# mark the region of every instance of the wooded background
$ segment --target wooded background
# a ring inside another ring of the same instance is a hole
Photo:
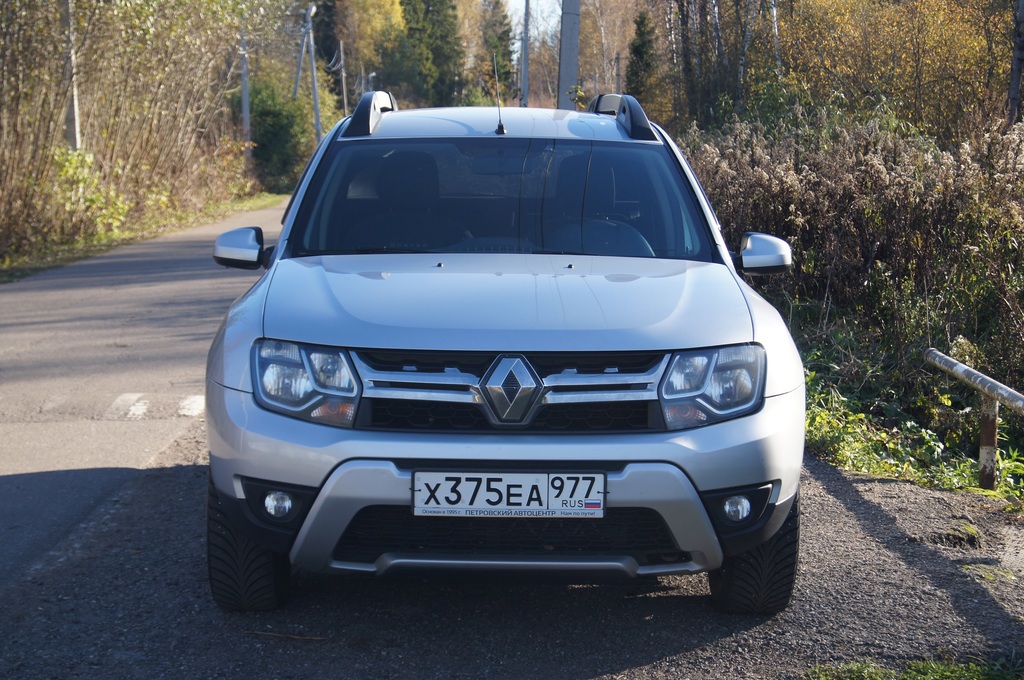
[[[810,395],[811,446],[831,447],[833,435],[866,441],[900,465],[970,449],[976,425],[971,395],[925,371],[919,353],[931,344],[1018,388],[1024,387],[1024,137],[1019,96],[1024,49],[1024,0],[582,0],[579,99],[619,89],[637,95],[652,118],[678,138],[711,197],[732,245],[746,229],[777,234],[792,243],[795,272],[759,284],[789,319],[806,358]],[[315,143],[309,59],[296,79],[307,5],[278,0],[6,0],[0,6],[0,260],[4,267],[67,245],[109,240],[215,201],[267,188],[288,192]],[[326,129],[367,89],[390,89],[403,107],[458,104],[519,104],[522,26],[512,24],[504,0],[336,0],[317,3],[311,29],[316,47],[318,93]],[[535,4],[530,33],[529,104],[550,107],[557,100],[558,15]],[[252,161],[246,160],[240,117],[243,43],[251,75]],[[65,114],[77,88],[79,136],[69,144]],[[1024,439],[1024,426],[1007,428],[1010,451]]]

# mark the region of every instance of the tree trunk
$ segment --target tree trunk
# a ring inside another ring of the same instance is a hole
[[[717,69],[719,73],[725,72],[729,68],[728,57],[725,51],[721,27],[719,5],[717,0],[710,0],[709,4],[709,8],[711,15],[714,46],[718,62]]]
[[[769,4],[770,8],[774,53],[775,57],[777,75],[781,77],[783,70],[780,45],[778,18],[778,11],[777,6],[778,0],[770,0]]]
[[[741,45],[738,60],[735,105],[737,112],[742,113],[744,109],[744,96],[746,56],[753,36],[754,23],[757,11],[757,0],[747,0],[743,20]]]
[[[700,85],[701,75],[699,45],[698,40],[699,19],[695,0],[677,0],[682,30],[680,44],[683,79],[686,91],[687,106],[691,119],[697,119],[700,111]]]
[[[1022,77],[1024,73],[1024,0],[1019,0],[1015,18],[1014,47],[1011,69],[1008,103],[1008,113],[1007,124],[1009,128],[1022,119],[1021,93]]]
[[[668,70],[666,74],[666,82],[672,92],[672,97],[670,119],[675,130],[681,130],[684,125],[686,106],[685,82],[683,77],[680,56],[681,52],[680,45],[682,38],[682,28],[677,10],[670,4],[665,4],[662,10],[662,18],[667,46],[667,54]]]

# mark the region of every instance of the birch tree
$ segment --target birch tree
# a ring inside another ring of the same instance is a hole
[[[1014,24],[1013,56],[1010,75],[1007,125],[1011,126],[1022,120],[1021,89],[1024,76],[1024,0],[1019,0],[1015,13]]]
[[[735,97],[734,101],[737,111],[742,112],[744,107],[744,99],[746,80],[747,57],[754,31],[754,23],[758,13],[759,0],[746,0],[743,9],[740,25],[740,45],[737,69]]]

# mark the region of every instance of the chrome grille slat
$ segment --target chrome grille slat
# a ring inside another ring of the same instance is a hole
[[[542,404],[592,403],[634,401],[648,401],[656,399],[657,385],[651,389],[613,392],[609,391],[563,392],[549,392],[542,398]]]
[[[447,402],[454,403],[483,403],[483,397],[479,387],[480,377],[454,368],[447,368],[443,372],[433,371],[384,371],[375,369],[360,357],[357,351],[351,355],[363,384],[363,396],[367,398],[381,398]]]
[[[439,389],[435,390],[425,389],[410,389],[394,387],[374,387],[364,389],[364,397],[375,398],[400,399],[422,401],[434,401],[450,403],[468,403],[483,404],[482,398],[477,391],[455,391]]]
[[[566,354],[538,356],[536,365],[528,354],[520,355],[534,366],[543,365],[545,370],[540,374],[539,395],[530,411],[520,420],[513,422],[502,421],[487,397],[488,372],[507,354],[494,353],[492,363],[483,369],[464,370],[446,363],[460,360],[457,354],[448,352],[441,362],[435,354],[410,352],[388,366],[391,370],[376,368],[357,351],[352,351],[352,358],[362,383],[364,399],[391,400],[474,405],[494,427],[508,426],[528,429],[535,420],[551,422],[541,417],[546,409],[563,406],[591,405],[599,409],[605,404],[632,402],[657,401],[659,385],[671,359],[670,353],[651,354],[648,359],[637,363],[635,355],[623,355],[623,361],[617,365],[614,354],[600,355],[600,363],[587,356],[576,357]],[[593,365],[604,366],[599,373],[593,369]],[[580,364],[591,371],[576,369]]]
[[[542,378],[546,386],[555,388],[568,387],[586,387],[590,388],[596,385],[635,385],[644,384],[657,386],[660,381],[671,355],[666,354],[660,363],[652,369],[643,373],[605,372],[598,374],[579,373],[570,369],[557,374],[553,374]]]

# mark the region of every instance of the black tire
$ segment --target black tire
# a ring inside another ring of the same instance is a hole
[[[774,614],[782,611],[789,605],[794,588],[798,564],[800,521],[799,494],[794,502],[786,519],[778,531],[764,543],[746,552],[725,559],[721,568],[708,573],[709,584],[713,600],[720,609],[729,613],[752,614]]]
[[[221,508],[220,500],[211,479],[209,487],[207,527],[207,552],[210,586],[213,599],[222,608],[228,611],[267,611],[277,609],[283,602],[284,594],[290,575],[290,567],[287,556],[276,553],[243,537],[232,526]]]

